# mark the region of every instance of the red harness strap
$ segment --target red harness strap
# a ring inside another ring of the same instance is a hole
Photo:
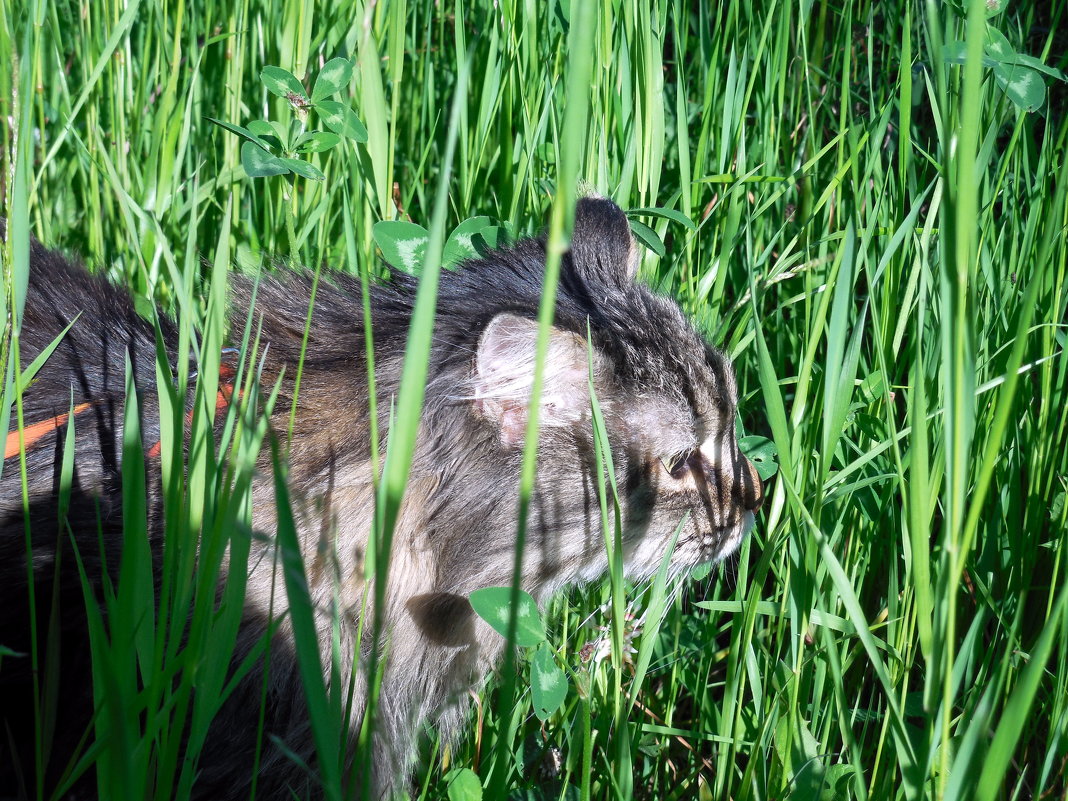
[[[27,453],[41,444],[47,435],[66,424],[71,413],[67,412],[45,420],[25,426],[21,431],[21,437],[24,449]],[[220,366],[219,373],[220,382],[217,394],[216,415],[217,420],[227,409],[233,395],[235,371],[231,365],[225,363]],[[17,428],[8,433],[6,438],[4,458],[6,460],[20,454],[20,432]],[[77,416],[91,408],[94,402],[82,402],[73,408],[73,414]],[[162,443],[158,441],[146,452],[149,458],[159,458]],[[192,422],[193,412],[191,409],[186,416],[187,425]]]

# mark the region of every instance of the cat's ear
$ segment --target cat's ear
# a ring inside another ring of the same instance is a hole
[[[538,323],[534,320],[504,312],[493,318],[480,337],[473,380],[475,408],[498,427],[502,444],[508,447],[521,447],[524,441],[534,374]],[[540,403],[539,421],[542,428],[563,427],[582,421],[589,409],[588,370],[588,353],[585,339],[554,327],[550,331]]]
[[[632,236],[630,226],[624,213],[613,201],[600,197],[586,197],[578,201],[570,251],[572,266],[585,277],[603,283],[620,286],[633,281],[638,268],[638,250]]]

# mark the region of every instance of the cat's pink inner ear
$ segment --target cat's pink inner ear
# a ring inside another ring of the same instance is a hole
[[[499,420],[499,434],[502,443],[510,448],[521,447],[525,440],[527,424],[526,406],[521,405],[506,405],[502,408]]]
[[[480,413],[499,427],[502,443],[510,447],[521,445],[524,440],[534,376],[538,325],[535,320],[508,313],[501,313],[488,324],[479,341],[473,385],[475,404]],[[589,407],[587,346],[583,338],[554,327],[550,331],[540,403],[540,424],[546,427],[562,426],[584,419]]]

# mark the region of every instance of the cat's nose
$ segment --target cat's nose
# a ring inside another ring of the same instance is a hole
[[[740,458],[739,468],[736,472],[734,491],[735,501],[748,511],[755,512],[762,506],[764,499],[763,483],[753,463],[743,455],[739,454]]]

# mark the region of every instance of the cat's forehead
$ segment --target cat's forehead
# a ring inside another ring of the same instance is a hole
[[[737,386],[733,366],[729,358],[719,350],[702,341],[705,353],[704,357],[710,376],[709,385],[718,400],[726,401],[729,405],[734,406],[737,402]]]
[[[719,415],[735,405],[737,393],[733,370],[728,358],[710,345],[697,333],[676,303],[652,293],[643,287],[635,286],[618,299],[619,307],[612,316],[611,330],[602,332],[602,345],[615,364],[620,382],[636,395],[684,404],[697,420]]]
[[[682,398],[692,411],[700,427],[714,427],[736,406],[737,393],[733,369],[728,359],[720,352],[703,341],[697,333],[691,332],[689,341],[678,343],[677,362],[668,362],[669,370],[663,378],[668,390]]]

